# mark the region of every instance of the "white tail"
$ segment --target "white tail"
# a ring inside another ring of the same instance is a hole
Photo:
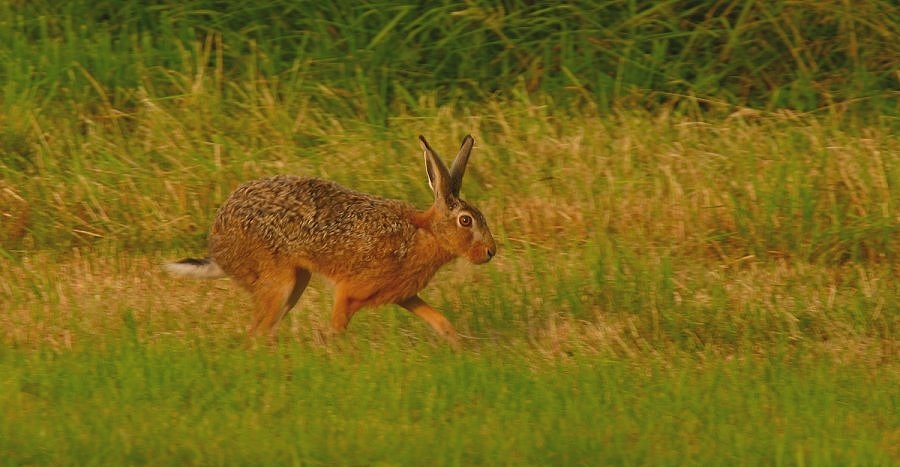
[[[209,279],[226,277],[226,273],[215,262],[208,258],[202,259],[187,258],[176,262],[171,262],[163,264],[163,269],[176,276]]]

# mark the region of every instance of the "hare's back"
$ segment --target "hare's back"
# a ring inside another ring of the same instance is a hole
[[[212,242],[226,242],[232,237],[255,240],[274,252],[280,252],[316,256],[345,252],[350,248],[373,254],[378,246],[397,242],[403,237],[413,234],[415,228],[409,221],[409,213],[414,207],[399,201],[386,199],[354,191],[327,180],[282,175],[250,182],[237,188],[220,208],[211,232]]]

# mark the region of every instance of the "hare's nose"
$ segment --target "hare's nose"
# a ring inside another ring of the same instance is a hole
[[[492,247],[487,249],[487,253],[488,259],[491,259],[496,253],[496,247]]]

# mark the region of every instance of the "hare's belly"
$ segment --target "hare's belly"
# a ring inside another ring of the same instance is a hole
[[[430,267],[426,269],[396,267],[398,268],[364,269],[353,271],[342,271],[337,274],[324,274],[335,282],[336,286],[344,288],[347,292],[348,296],[363,302],[363,306],[375,306],[384,304],[395,303],[415,295],[425,287],[437,271],[439,267]]]

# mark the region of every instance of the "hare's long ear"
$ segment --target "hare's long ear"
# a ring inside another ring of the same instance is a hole
[[[424,137],[420,135],[419,140],[423,149],[428,180],[430,186],[435,196],[435,201],[440,201],[447,202],[451,194],[451,178],[450,173],[444,163],[437,154],[430,146]]]
[[[460,149],[453,162],[450,171],[450,191],[454,196],[458,197],[460,192],[462,180],[470,154],[474,144],[474,138],[470,135],[466,135],[462,141]]]

